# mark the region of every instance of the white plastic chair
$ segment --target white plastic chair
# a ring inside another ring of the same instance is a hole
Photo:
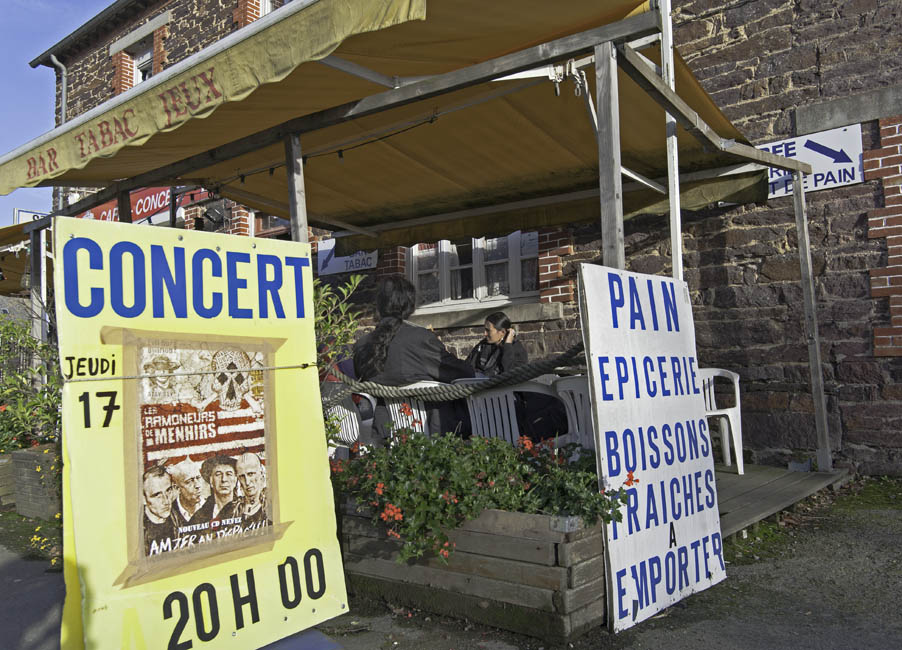
[[[408,396],[397,398],[383,398],[396,428],[405,427],[419,433],[428,433],[428,412],[424,404],[424,399],[417,397]],[[396,387],[402,390],[406,389],[433,387],[444,385],[440,382],[432,381],[421,381],[413,384]],[[404,406],[409,405],[410,411]]]
[[[362,433],[365,437],[372,428],[372,418],[363,420],[351,394],[348,394],[337,404],[330,407],[327,411],[327,416],[336,416],[340,417],[339,426],[338,441],[344,446],[349,447],[359,440]],[[370,413],[375,406],[375,399],[367,394],[359,393],[360,397],[369,401],[372,406]],[[333,447],[330,451],[330,457],[334,456]],[[324,388],[323,393],[331,392]]]
[[[515,393],[538,393],[558,398],[553,388],[544,383],[528,381],[516,385],[482,391],[469,396],[466,400],[471,419],[472,435],[488,438],[500,438],[514,445],[518,444],[521,433],[517,417]],[[455,383],[477,383],[484,380],[477,379],[457,380]]]
[[[730,440],[731,435],[736,458],[737,474],[744,474],[740,405],[739,375],[729,370],[713,368],[701,368],[699,372],[706,409],[706,415],[709,421],[718,421],[724,464],[731,467]],[[718,409],[715,399],[715,389],[714,382],[717,377],[732,380],[735,405],[731,407]],[[727,427],[730,435],[728,436]]]
[[[587,375],[578,375],[569,377],[563,377],[556,380],[553,385],[559,399],[563,402],[567,416],[568,428],[568,435],[558,438],[558,447],[572,442],[577,443],[585,448],[594,450],[596,447],[595,443],[594,426],[588,379]]]

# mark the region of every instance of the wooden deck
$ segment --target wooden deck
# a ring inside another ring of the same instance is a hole
[[[787,508],[828,486],[843,481],[848,473],[845,469],[830,473],[822,472],[798,472],[767,466],[753,465],[746,463],[743,476],[736,474],[735,466],[716,465],[715,470],[722,536],[726,537]]]

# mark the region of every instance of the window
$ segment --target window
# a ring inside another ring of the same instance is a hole
[[[134,86],[152,77],[153,73],[153,35],[140,41],[127,49],[126,51],[132,58],[134,66]]]
[[[492,238],[441,240],[436,243],[416,244],[409,251],[409,275],[417,290],[417,310],[428,312],[479,304],[504,303],[528,299],[538,295],[538,233],[518,231],[507,236]]]

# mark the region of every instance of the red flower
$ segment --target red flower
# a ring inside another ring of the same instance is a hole
[[[378,483],[375,489],[376,494],[381,495],[383,494],[384,488],[384,483],[380,482],[381,483]]]
[[[403,415],[409,417],[413,416],[413,411],[409,403],[402,403],[399,408],[399,412]]]
[[[0,412],[3,412],[7,410],[7,405],[5,404],[1,405],[0,406]]]
[[[526,451],[531,451],[534,445],[530,438],[521,435],[518,442],[521,447]]]
[[[359,452],[360,446],[359,441],[355,441],[351,447],[350,446],[350,451],[354,453],[355,453]]]
[[[630,487],[637,483],[640,483],[639,479],[635,478],[632,471],[628,471],[627,476],[627,480],[625,481],[625,485]]]
[[[395,531],[391,529],[387,530],[387,536],[397,539],[400,539],[400,535]]]

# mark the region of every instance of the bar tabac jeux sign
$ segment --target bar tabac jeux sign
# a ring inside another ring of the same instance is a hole
[[[63,374],[64,514],[64,571],[67,588],[61,640],[63,649],[89,647],[258,648],[346,611],[346,596],[337,537],[315,363],[309,245],[171,229],[140,229],[124,224],[60,218],[55,225],[58,276],[62,281],[56,300]]]
[[[583,263],[580,268],[580,295],[582,322],[591,382],[598,469],[605,490],[626,489],[628,502],[621,508],[622,520],[605,525],[609,626],[615,631],[626,629],[693,593],[709,588],[726,577],[716,491],[711,436],[706,419],[697,362],[692,311],[686,284],[666,277],[631,273]]]

